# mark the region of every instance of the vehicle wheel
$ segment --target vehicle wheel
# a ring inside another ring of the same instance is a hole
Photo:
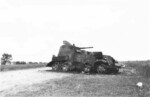
[[[85,65],[84,69],[84,73],[89,73],[91,69],[91,67],[88,63],[88,65]]]
[[[67,72],[69,69],[69,65],[67,63],[63,63],[65,64],[62,66],[62,71]]]
[[[58,70],[59,65],[58,61],[56,64],[55,62],[52,66],[52,70],[56,71],[57,70]]]
[[[106,71],[107,70],[103,67],[105,66],[99,65],[97,67],[97,73],[105,73]]]

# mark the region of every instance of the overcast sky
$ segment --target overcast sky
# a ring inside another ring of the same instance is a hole
[[[7,53],[12,54],[14,60],[25,61],[50,61],[53,54],[57,55],[60,45],[62,45],[62,41],[66,40],[79,46],[93,46],[94,48],[89,51],[102,51],[104,54],[111,55],[118,60],[145,60],[150,59],[150,4],[150,0],[0,0],[0,56],[3,53]]]

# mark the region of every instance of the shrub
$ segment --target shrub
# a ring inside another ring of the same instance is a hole
[[[22,61],[16,61],[15,64],[18,65],[23,65],[27,63],[23,61]]]

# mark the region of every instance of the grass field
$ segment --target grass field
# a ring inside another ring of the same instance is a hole
[[[127,69],[131,70],[132,69],[136,70],[136,75],[139,76],[143,77],[144,78],[148,78],[149,80],[150,76],[150,61],[129,61],[122,63],[125,64]]]
[[[129,61],[125,62],[121,62],[127,66],[122,70],[122,72],[121,73],[116,75],[96,74],[72,74],[71,76],[65,77],[61,79],[47,80],[47,81],[40,84],[35,84],[29,87],[23,87],[22,91],[19,92],[15,94],[7,94],[6,97],[150,97],[150,61]],[[143,84],[143,88],[140,89],[136,86],[137,82],[142,82]],[[52,71],[45,71],[51,74]],[[62,73],[60,72],[56,72],[57,74]]]
[[[1,65],[1,69],[0,67],[1,71],[5,71],[16,70],[27,69],[34,68],[45,67],[47,65],[45,64],[19,64],[15,65]]]
[[[126,62],[124,63],[126,66],[124,70],[126,70],[125,71],[117,75],[91,75],[77,74],[71,77],[66,78],[61,80],[54,81],[53,83],[49,82],[47,82],[45,88],[40,90],[40,91],[44,93],[45,89],[51,93],[51,96],[58,97],[100,97],[150,97],[150,61],[129,61],[131,62]],[[138,89],[138,87],[136,87],[136,83],[138,82],[143,82],[144,86],[142,89]],[[50,87],[52,88],[48,88],[48,87]]]

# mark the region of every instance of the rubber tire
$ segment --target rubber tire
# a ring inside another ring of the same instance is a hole
[[[69,69],[68,63],[64,63],[62,67],[62,71],[66,72],[70,70]]]
[[[85,65],[84,69],[84,73],[90,73],[91,67],[90,65]]]
[[[96,69],[97,71],[97,73],[105,73],[106,71],[105,67],[102,65],[98,65]]]
[[[55,62],[52,66],[52,70],[57,71],[59,67],[59,63],[57,62],[56,64]]]

